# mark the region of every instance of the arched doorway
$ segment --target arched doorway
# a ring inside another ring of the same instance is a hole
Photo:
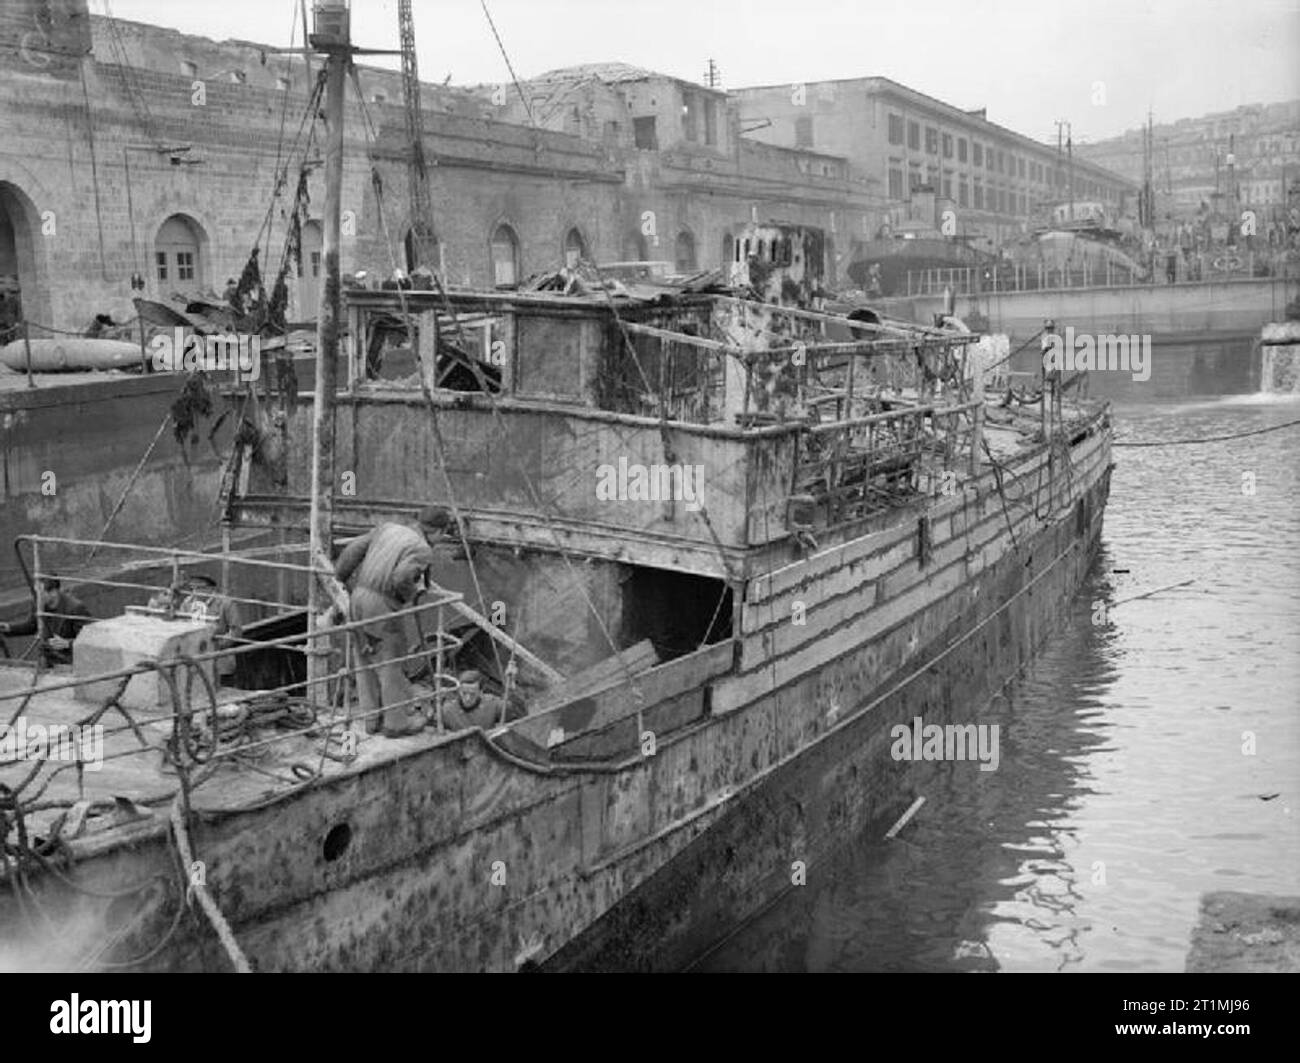
[[[571,227],[566,234],[563,247],[565,264],[566,268],[574,269],[580,260],[587,258],[587,250],[586,241],[577,227]]]
[[[687,230],[682,230],[677,236],[675,244],[675,271],[680,274],[684,274],[696,272],[697,268],[694,236]]]
[[[17,336],[17,324],[25,317],[37,323],[50,323],[51,317],[48,293],[43,282],[44,272],[43,248],[40,242],[40,217],[32,200],[15,185],[0,180],[0,345]]]
[[[206,282],[202,257],[204,234],[199,224],[187,215],[175,214],[164,221],[155,238],[154,265],[156,279],[160,293],[196,291]]]
[[[512,227],[502,222],[497,227],[493,234],[490,247],[492,277],[494,286],[498,288],[513,288],[518,285],[520,268],[519,241]]]
[[[635,261],[640,262],[649,260],[649,249],[646,238],[639,229],[632,229],[626,234],[623,246],[623,257],[625,261]]]
[[[303,321],[314,321],[318,315],[319,303],[322,247],[323,243],[321,224],[317,221],[308,221],[303,225],[301,235],[301,269],[299,275],[299,319]]]

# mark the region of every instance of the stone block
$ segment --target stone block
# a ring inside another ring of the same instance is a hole
[[[147,660],[165,662],[183,655],[195,656],[212,652],[215,626],[187,618],[168,620],[155,616],[129,614],[86,624],[73,643],[73,671],[79,680],[127,668]],[[120,700],[123,707],[143,710],[172,709],[170,690],[166,680],[155,670],[133,675]],[[77,699],[98,703],[113,693],[122,680],[114,678],[81,684],[76,689]],[[207,705],[206,688],[198,676],[193,676],[191,695],[196,706]],[[186,669],[182,667],[175,672],[179,695],[185,697]],[[215,684],[213,661],[200,662],[209,677]]]

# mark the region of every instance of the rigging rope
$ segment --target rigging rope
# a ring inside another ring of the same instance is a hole
[[[535,128],[537,124],[529,99],[524,92],[489,11],[485,0],[479,0],[499,49],[505,62],[515,87],[523,104],[531,125]]]
[[[573,578],[573,583],[594,618],[599,629],[627,676],[634,697],[643,697],[638,681],[623,661],[622,655],[600,612],[592,600],[575,568],[572,557],[560,539],[558,533],[548,520],[545,527],[552,537],[557,551]],[[474,358],[467,355],[466,364],[488,401],[492,413],[498,424],[498,438],[506,438],[508,429],[490,382]],[[538,512],[544,517],[550,516],[528,470],[511,449],[507,448],[510,459],[519,473]],[[382,202],[382,184],[376,183],[377,210],[391,266],[396,267],[396,257]],[[432,271],[434,282],[458,334],[462,334],[458,317],[436,271]],[[436,406],[421,370],[421,388],[425,401],[433,416],[437,433]],[[410,315],[404,290],[399,286],[397,290],[404,319],[410,332]],[[362,96],[361,109],[366,122],[367,137],[374,140],[374,133],[367,106]],[[475,575],[471,552],[466,546],[471,574]],[[440,461],[446,476],[445,461],[440,450]],[[500,669],[499,654],[493,640],[495,656]]]

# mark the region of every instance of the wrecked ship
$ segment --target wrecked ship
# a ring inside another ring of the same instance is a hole
[[[271,421],[281,437],[272,461],[251,440],[233,451],[224,493],[226,550],[134,552],[131,586],[178,568],[206,571],[250,616],[239,645],[221,642],[210,619],[133,609],[78,636],[72,669],[3,669],[5,718],[105,728],[101,767],[89,766],[84,749],[7,762],[0,925],[8,942],[49,951],[76,939],[64,962],[186,969],[494,970],[680,966],[787,885],[794,860],[813,865],[835,842],[911,802],[906,772],[888,758],[890,727],[919,715],[942,721],[978,702],[1026,663],[1082,580],[1098,542],[1110,471],[1109,412],[1060,386],[1018,396],[986,395],[970,334],[818,311],[815,233],[776,224],[738,241],[732,284],[550,294],[349,290],[339,379],[331,400],[338,481],[331,510],[335,542],[438,501],[456,510],[459,549],[439,557],[433,590],[410,612],[415,691],[427,701],[456,688],[456,670],[470,663],[527,714],[490,729],[430,730],[402,739],[363,738],[347,673],[359,665],[343,634],[308,623],[314,568],[306,545],[312,499],[311,401]],[[372,335],[406,321],[414,372],[404,380],[375,374]],[[21,543],[35,580],[86,544],[33,535]],[[255,381],[226,389],[231,407],[268,402]],[[261,547],[230,548],[234,531],[261,536]],[[229,681],[212,664],[225,654],[240,661]]]

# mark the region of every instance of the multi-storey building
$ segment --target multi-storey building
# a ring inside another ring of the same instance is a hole
[[[1048,208],[1071,198],[1104,203],[1115,216],[1126,210],[1137,183],[1094,163],[1064,153],[987,120],[986,110],[966,111],[880,76],[849,79],[743,88],[732,92],[749,135],[771,143],[843,155],[856,167],[880,181],[882,210],[896,220],[906,217],[913,191],[923,185],[935,189],[938,214],[951,209],[958,234],[979,234],[995,245],[1022,233],[1032,222],[1046,219]]]
[[[1078,154],[1141,183],[1148,166],[1155,195],[1157,220],[1183,222],[1208,214],[1237,216],[1242,210],[1253,210],[1269,223],[1281,222],[1290,207],[1300,206],[1300,100],[1283,103],[1243,106],[1231,111],[1151,125],[1149,151],[1146,129],[1132,129],[1118,137],[1078,147]]]

